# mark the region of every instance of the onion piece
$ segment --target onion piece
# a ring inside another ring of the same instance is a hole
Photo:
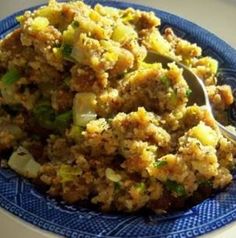
[[[73,117],[74,125],[79,126],[86,126],[88,122],[89,122],[96,119],[97,117],[97,115],[95,111],[96,103],[96,95],[92,93],[79,93],[75,95],[73,103]]]
[[[30,178],[36,178],[38,175],[41,165],[37,162],[36,162],[31,154],[24,148],[20,146],[11,156],[8,162],[9,167],[19,174],[25,177]]]
[[[108,180],[109,179],[111,181],[115,182],[119,182],[121,180],[121,176],[112,169],[111,168],[107,168],[105,172],[105,174]]]

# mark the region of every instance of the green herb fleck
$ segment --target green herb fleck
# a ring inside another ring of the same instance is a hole
[[[186,96],[189,97],[191,95],[192,91],[192,90],[188,88],[186,91]]]
[[[121,188],[121,183],[119,182],[114,182],[114,189],[115,191],[119,191]]]
[[[64,129],[68,126],[69,126],[70,123],[72,119],[72,111],[69,111],[58,115],[57,117],[56,115],[55,122],[55,127],[58,129]]]
[[[144,192],[146,187],[144,182],[142,182],[137,184],[134,186],[142,192]]]
[[[62,164],[59,169],[57,174],[60,178],[61,182],[64,183],[72,181],[77,177],[81,175],[82,173],[81,169],[78,167],[74,167],[70,165],[64,164]]]
[[[79,23],[78,21],[73,21],[71,24],[73,28],[78,28],[80,24]]]
[[[70,83],[71,79],[70,77],[66,77],[64,81],[64,85],[68,87],[70,87]]]
[[[107,120],[108,124],[111,124],[113,122],[113,118],[108,118]]]
[[[6,85],[11,85],[20,79],[20,74],[18,70],[14,68],[10,69],[2,76],[2,82]]]
[[[50,105],[49,102],[45,102],[36,106],[34,110],[33,109],[33,114],[35,119],[39,124],[41,126],[44,128],[54,130],[60,131],[68,127],[72,119],[72,111],[65,112],[61,114],[56,114],[56,113]]]
[[[168,164],[166,160],[159,160],[155,162],[154,161],[153,166],[156,168],[160,168]]]
[[[178,197],[182,196],[186,196],[186,191],[183,185],[181,184],[179,184],[175,181],[167,180],[165,184],[168,191],[169,190],[171,192],[172,192],[176,193]]]
[[[18,15],[20,16],[16,16],[16,18],[17,22],[21,23],[24,17],[23,15]]]
[[[34,117],[43,128],[52,129],[54,128],[55,112],[51,107],[49,103],[45,102],[38,105],[34,108],[33,113]]]
[[[165,86],[167,89],[170,85],[170,81],[168,77],[166,76],[162,76],[160,79],[160,80]]]
[[[73,125],[72,126],[67,135],[67,136],[73,140],[77,143],[80,143],[82,137],[82,133],[84,129],[82,127]]]
[[[176,105],[177,101],[177,93],[178,93],[176,88],[174,88],[171,92],[170,98],[170,102],[172,105]]]
[[[68,44],[64,44],[61,46],[61,50],[64,57],[69,58],[70,58],[72,51],[72,46]]]

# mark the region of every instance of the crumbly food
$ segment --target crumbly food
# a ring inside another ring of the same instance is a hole
[[[234,102],[231,89],[228,85],[216,86],[218,65],[217,60],[203,55],[200,47],[176,36],[171,28],[166,28],[162,35],[159,30],[161,20],[151,12],[144,12],[130,8],[122,10],[104,6],[98,4],[93,8],[80,1],[61,3],[51,0],[48,5],[18,17],[20,28],[14,31],[0,41],[0,72],[1,76],[0,87],[0,147],[1,159],[12,150],[9,166],[17,162],[17,172],[36,181],[45,185],[50,196],[59,197],[69,203],[74,203],[86,200],[96,205],[104,211],[134,212],[143,208],[148,208],[158,213],[180,207],[192,200],[197,200],[203,190],[207,197],[212,191],[226,187],[232,180],[231,172],[234,166],[235,146],[223,136],[209,112],[197,105],[187,106],[188,98],[191,92],[183,76],[182,71],[174,62],[165,68],[158,62],[151,64],[144,62],[148,50],[172,57],[190,67],[205,83],[211,102],[220,115]]]

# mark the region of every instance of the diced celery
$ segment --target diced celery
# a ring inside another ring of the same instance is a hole
[[[177,101],[177,89],[173,89],[171,90],[170,101],[173,106],[176,105]]]
[[[216,146],[218,142],[218,138],[217,134],[212,128],[208,126],[203,123],[201,123],[191,129],[189,133],[190,135],[191,136],[196,138],[204,145],[211,146],[215,147]]]
[[[167,189],[168,190],[172,192],[176,193],[177,196],[186,196],[186,191],[183,185],[178,183],[175,181],[167,180],[165,184]]]
[[[63,32],[63,40],[65,43],[66,44],[72,45],[74,41],[75,29],[72,25],[69,25],[67,29]]]
[[[66,58],[70,58],[72,51],[72,45],[67,44],[63,44],[61,48],[62,55]]]
[[[36,15],[37,16],[47,18],[52,25],[58,24],[58,22],[59,22],[61,18],[60,19],[61,15],[61,11],[53,7],[51,7],[45,6],[47,7],[42,7],[37,10]]]
[[[165,75],[161,77],[160,80],[165,86],[167,89],[170,85],[170,81],[169,78]]]
[[[70,166],[72,165],[62,164],[59,169],[58,174],[58,175],[60,178],[62,183],[73,181],[76,177],[82,174],[82,170],[78,167],[74,167]]]
[[[120,43],[123,43],[129,40],[136,39],[137,39],[137,34],[134,29],[130,26],[126,25],[120,23],[115,27],[111,38],[113,38],[111,39]]]
[[[48,27],[49,23],[48,19],[44,17],[36,17],[31,24],[32,30],[37,32],[42,31],[46,29]]]
[[[54,111],[49,102],[43,102],[35,107],[33,111],[33,115],[36,121],[44,128],[60,131],[61,130],[63,130],[69,126],[71,121],[72,121],[72,111],[68,111],[60,114],[58,114]]]
[[[18,15],[20,16],[16,16],[17,23],[18,22],[21,24],[24,19],[24,16],[22,15]]]
[[[160,168],[166,166],[168,164],[166,160],[158,160],[154,162],[153,165],[155,168]]]
[[[209,62],[210,68],[212,73],[216,74],[218,70],[218,61],[214,59],[209,57]]]
[[[78,142],[76,143],[80,142],[83,129],[79,126],[72,125],[71,129],[70,129],[68,134],[67,136],[72,139],[76,142]]]
[[[55,121],[55,127],[59,129],[64,129],[68,127],[72,119],[72,111],[67,111],[69,112],[65,112],[56,116]]]
[[[137,189],[141,192],[144,192],[146,188],[145,183],[143,182],[136,184],[135,187]]]
[[[105,172],[105,174],[108,180],[109,179],[111,181],[115,182],[119,182],[121,180],[121,176],[112,169],[111,168],[107,168]]]
[[[149,48],[154,51],[159,53],[160,54],[167,55],[169,53],[170,49],[170,45],[163,37],[158,30],[154,31],[149,35],[148,45],[149,43]]]
[[[9,167],[21,175],[26,177],[29,178],[35,178],[37,177],[41,166],[40,165],[40,164],[35,161],[33,157],[25,148],[21,147],[19,147],[11,156],[8,162]]]
[[[2,82],[6,85],[10,85],[14,83],[20,79],[20,74],[18,70],[14,68],[12,68],[8,70],[2,77]]]
[[[73,116],[74,124],[78,126],[86,126],[89,121],[94,120],[97,118],[97,115],[95,111],[96,101],[96,95],[92,93],[79,93],[75,95],[73,105]]]

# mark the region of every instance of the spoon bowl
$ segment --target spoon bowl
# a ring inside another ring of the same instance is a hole
[[[145,62],[150,63],[161,63],[164,68],[168,67],[168,64],[174,62],[181,68],[183,69],[183,76],[192,92],[189,97],[188,104],[189,105],[197,104],[198,106],[202,106],[208,110],[215,119],[213,112],[208,96],[207,91],[203,82],[198,76],[191,71],[188,67],[181,63],[167,56],[161,55],[157,53],[149,51],[145,59]],[[230,130],[219,122],[217,120],[216,122],[223,135],[233,142],[234,143],[236,143],[236,133]]]

